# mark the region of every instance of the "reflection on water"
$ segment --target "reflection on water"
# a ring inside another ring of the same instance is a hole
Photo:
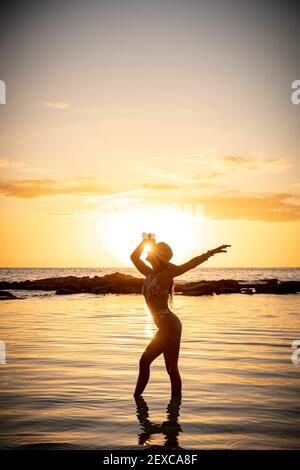
[[[157,328],[145,311],[142,295],[112,295],[98,296],[80,294],[72,296],[55,296],[20,300],[0,301],[0,339],[6,342],[7,363],[0,365],[0,387],[1,419],[0,442],[2,447],[70,448],[139,449],[149,446],[191,448],[298,448],[300,431],[300,366],[291,362],[292,342],[300,337],[300,320],[299,295],[280,296],[266,295],[247,296],[238,294],[201,297],[174,296],[174,311],[181,319],[183,327],[179,365],[183,383],[182,403],[170,402],[170,384],[162,355],[152,363],[150,381],[144,393],[145,402],[135,403],[133,395],[137,377],[139,358]]]
[[[151,437],[155,434],[161,434],[164,436],[165,440],[162,447],[173,449],[180,448],[178,441],[178,436],[182,429],[178,421],[181,399],[177,397],[171,398],[167,408],[167,420],[160,424],[155,424],[150,420],[149,413],[149,408],[146,402],[142,396],[136,398],[137,414],[138,419],[141,425],[142,432],[138,436],[138,445],[146,445],[153,448]]]

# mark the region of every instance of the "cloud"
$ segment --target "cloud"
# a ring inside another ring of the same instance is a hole
[[[210,189],[196,192],[193,187],[171,192],[166,192],[163,198],[160,192],[150,191],[140,196],[139,204],[158,204],[160,203],[174,205],[201,205],[204,211],[204,215],[209,218],[219,220],[227,220],[236,221],[241,220],[271,222],[292,222],[300,221],[300,201],[298,197],[291,193],[260,193],[248,194],[241,191],[230,191],[214,192]]]
[[[182,173],[169,172],[169,171],[161,169],[150,169],[150,170],[145,168],[145,171],[149,177],[154,178],[165,181],[169,180],[171,182],[169,183],[163,183],[163,185],[170,186],[170,187],[165,189],[173,189],[180,188],[182,185],[187,184],[192,184],[194,180],[194,176],[191,177]],[[155,183],[151,183],[151,187],[155,185]],[[150,185],[149,183],[149,187],[150,189]],[[151,189],[155,189],[154,187]]]
[[[132,197],[137,198],[138,203],[161,202],[168,204],[203,204],[205,217],[220,220],[242,220],[272,222],[283,222],[300,221],[300,206],[299,195],[290,193],[264,193],[248,194],[238,191],[225,191],[216,193],[205,191],[197,191],[193,188],[180,188],[175,185],[161,184],[144,184],[142,189],[119,193],[104,186],[99,179],[92,177],[77,177],[66,179],[6,179],[0,178],[0,194],[6,196],[27,199],[32,199],[45,196],[78,195],[88,195],[100,202],[105,202],[107,197],[113,203],[116,199],[121,197],[128,200]],[[163,200],[159,190],[179,189],[175,191],[166,191]]]
[[[21,161],[13,161],[5,158],[1,158],[3,159],[0,159],[0,168],[9,168],[18,169],[23,168],[27,165],[25,162]]]
[[[293,182],[295,183],[291,183],[290,186],[294,190],[297,192],[300,192],[300,182]]]
[[[55,102],[43,102],[42,104],[43,106],[55,109],[64,109],[69,107],[69,103],[65,102],[57,101]]]
[[[64,217],[81,217],[79,218],[90,217],[91,215],[95,215],[95,211],[93,210],[85,210],[83,211],[65,211],[47,212],[46,214],[47,216]]]
[[[179,187],[179,186],[172,184],[154,183],[144,183],[143,185],[142,183],[142,188],[154,190],[171,190],[178,189]]]
[[[193,177],[193,180],[200,181],[208,181],[213,180],[219,177],[224,177],[222,176],[226,175],[226,172],[214,171],[210,171],[212,172],[204,172]]]
[[[248,170],[266,171],[283,170],[289,168],[290,166],[289,162],[283,158],[264,158],[256,156],[254,157],[233,155],[226,156],[220,157],[221,161],[229,166],[230,170],[235,169],[240,171],[242,167]]]
[[[61,179],[11,179],[0,178],[0,193],[6,196],[31,199],[43,196],[74,195],[94,194],[95,195],[111,193],[103,184],[101,181],[96,178],[90,177],[75,177],[77,178]]]
[[[268,158],[270,159],[263,160],[263,164],[267,167],[273,167],[273,169],[277,169],[281,170],[282,169],[286,169],[290,167],[290,163],[285,159],[281,158],[274,159],[276,158]]]
[[[161,179],[171,179],[176,180],[180,178],[180,174],[179,176],[178,174],[173,172],[174,173],[165,170],[159,169],[153,169],[151,170],[147,169],[147,174],[148,172],[149,176],[154,177]]]
[[[6,158],[2,158],[1,160],[0,158],[0,169],[6,169],[11,170],[9,169],[16,170],[22,172],[41,172],[45,171],[45,169],[31,166],[29,163],[22,161],[18,161],[10,160]]]
[[[223,161],[235,164],[242,164],[246,163],[253,162],[253,159],[249,157],[242,156],[238,156],[232,155],[233,156],[229,156],[221,157],[221,158]]]
[[[149,184],[145,183],[144,187],[151,189],[179,189],[186,186],[200,189],[199,183],[202,187],[212,187],[219,183],[221,178],[223,184],[233,176],[243,177],[248,175],[252,176],[256,173],[275,172],[282,171],[290,167],[290,163],[285,158],[269,158],[262,156],[225,155],[220,157],[211,157],[205,160],[201,158],[201,164],[203,171],[199,170],[199,166],[195,165],[194,170],[194,174],[187,174],[172,172],[162,169],[145,169],[147,174],[152,178],[154,178],[154,182]],[[160,180],[164,180],[164,184],[160,185]],[[158,182],[156,185],[155,178]]]
[[[284,158],[270,158],[252,157],[236,155],[229,155],[227,156],[219,157],[219,162],[215,170],[205,171],[204,172],[191,177],[194,181],[202,183],[204,182],[212,184],[216,180],[223,178],[223,182],[226,182],[226,178],[230,177],[234,174],[243,177],[241,176],[255,175],[255,173],[264,172],[273,172],[282,171],[290,167],[290,163]],[[214,163],[212,158],[212,163]],[[221,171],[218,169],[221,168]]]
[[[205,215],[211,218],[225,220],[246,220],[272,222],[281,222],[300,221],[300,204],[293,202],[295,196],[289,193],[271,194],[265,194],[247,195],[237,192],[235,194],[229,195],[228,193],[215,195],[205,196],[197,198],[188,198],[184,203],[196,203],[203,204]]]

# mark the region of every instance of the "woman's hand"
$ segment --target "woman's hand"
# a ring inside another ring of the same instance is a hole
[[[142,235],[144,244],[148,244],[152,247],[154,244],[155,246],[155,238],[151,238],[151,235],[155,235],[150,233],[146,234],[145,231]]]
[[[210,256],[212,256],[218,253],[223,253],[227,252],[226,248],[232,246],[230,245],[225,244],[223,245],[222,245],[212,250],[208,250],[209,257]]]

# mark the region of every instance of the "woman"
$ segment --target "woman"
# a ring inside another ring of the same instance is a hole
[[[171,384],[171,397],[181,397],[181,392],[182,386],[180,374],[178,368],[178,361],[182,328],[181,320],[169,309],[168,300],[170,295],[172,299],[172,294],[174,283],[174,277],[179,276],[199,265],[215,254],[226,252],[226,248],[232,245],[223,245],[194,258],[181,265],[177,265],[170,263],[173,253],[171,247],[165,243],[161,242],[156,244],[154,239],[150,239],[151,233],[148,238],[144,239],[131,254],[131,260],[136,267],[146,278],[142,292],[149,310],[158,329],[153,338],[142,355],[139,362],[139,374],[134,395],[135,398],[141,396],[148,382],[150,374],[150,364],[163,352],[166,369],[169,375]],[[140,257],[147,243],[151,248],[146,258],[150,263],[152,268],[142,261]]]

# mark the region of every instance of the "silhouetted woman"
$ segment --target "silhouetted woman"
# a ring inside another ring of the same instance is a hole
[[[139,397],[143,392],[148,382],[150,374],[150,366],[153,360],[163,353],[167,372],[169,374],[171,385],[171,397],[181,397],[182,384],[178,366],[178,362],[182,328],[181,320],[168,307],[169,294],[172,298],[174,283],[173,278],[179,276],[201,264],[216,253],[226,252],[226,248],[231,245],[224,245],[193,258],[187,262],[181,265],[177,265],[170,263],[173,253],[169,245],[163,242],[155,243],[155,239],[145,238],[137,247],[131,255],[131,260],[136,267],[146,278],[142,292],[149,310],[158,329],[151,341],[141,356],[139,363],[139,374],[134,395],[135,397]],[[152,268],[142,261],[140,257],[147,243],[151,248],[146,258],[150,263]]]

